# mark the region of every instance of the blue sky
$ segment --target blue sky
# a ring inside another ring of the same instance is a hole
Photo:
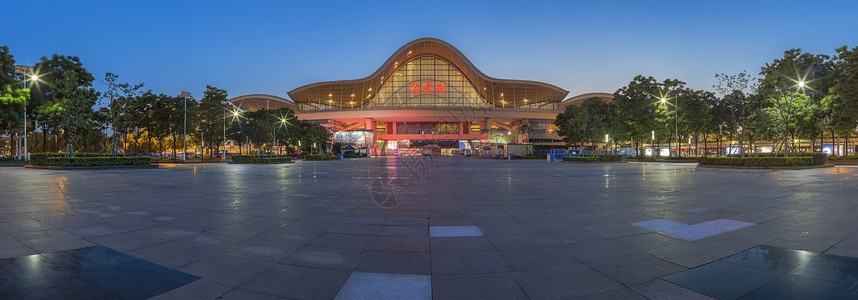
[[[98,81],[99,89],[105,72],[118,73],[120,81],[141,82],[157,93],[177,94],[184,89],[200,97],[207,83],[227,90],[231,97],[253,93],[263,93],[286,97],[286,91],[312,82],[362,78],[374,72],[392,53],[407,42],[422,37],[436,37],[453,44],[487,75],[498,78],[534,80],[550,83],[570,91],[570,96],[591,92],[613,92],[638,74],[685,80],[691,88],[712,90],[715,73],[759,72],[759,68],[792,47],[815,53],[834,54],[835,47],[858,45],[858,1],[836,1],[4,1],[0,45],[8,45],[19,64],[34,64],[43,56],[58,54],[79,56]]]

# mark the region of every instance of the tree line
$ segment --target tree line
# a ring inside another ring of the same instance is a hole
[[[846,146],[858,127],[858,46],[851,49],[844,46],[835,50],[835,55],[814,54],[795,49],[786,50],[784,56],[764,65],[756,78],[744,71],[737,74],[716,74],[717,83],[713,87],[714,91],[687,89],[686,82],[676,79],[658,80],[650,76],[638,75],[627,85],[615,91],[612,102],[604,102],[596,98],[584,100],[580,104],[567,106],[554,122],[567,145],[589,146],[595,149],[597,143],[624,145],[641,155],[644,145],[653,145],[657,148],[666,143],[672,148],[681,143],[692,143],[698,150],[701,143],[706,150],[698,155],[711,155],[709,149],[717,146],[718,154],[724,154],[725,142],[738,147],[742,154],[749,149],[753,151],[755,143],[762,141],[771,144],[774,152],[789,153],[799,151],[798,141],[810,141],[809,151],[817,150],[827,138],[839,137],[845,140]]]
[[[16,70],[14,57],[6,46],[0,46],[0,133],[15,139],[23,134],[24,111],[30,121],[27,130],[28,152],[54,152],[63,151],[129,154],[133,153],[166,154],[176,157],[183,147],[185,123],[187,128],[187,145],[190,150],[200,149],[202,155],[216,156],[227,139],[239,147],[239,152],[250,152],[255,147],[256,154],[276,152],[274,146],[282,146],[278,154],[299,151],[312,151],[324,148],[330,142],[327,129],[317,124],[298,119],[290,108],[267,109],[245,112],[228,101],[228,91],[209,85],[199,100],[189,96],[173,96],[144,89],[144,85],[120,82],[116,74],[108,73],[104,76],[105,90],[97,91],[93,88],[94,76],[86,70],[78,57],[59,55],[44,58],[26,72]]]

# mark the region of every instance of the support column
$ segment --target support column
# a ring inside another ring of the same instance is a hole
[[[370,141],[366,141],[370,144],[368,150],[370,154],[370,156],[375,156],[377,155],[376,150],[376,143],[377,137],[375,133],[375,127],[376,129],[375,122],[370,118],[366,118],[365,121],[365,128],[366,130],[370,130],[371,132],[372,139]]]

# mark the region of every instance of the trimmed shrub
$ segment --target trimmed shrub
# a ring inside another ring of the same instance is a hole
[[[517,156],[513,156],[513,159],[538,159],[545,160],[547,159],[547,155],[545,154],[541,154],[539,155],[535,155]]]
[[[115,166],[138,165],[150,165],[151,158],[147,157],[47,157],[43,159],[43,166]]]
[[[332,156],[312,155],[305,155],[304,158],[304,160],[333,160],[337,159],[336,157]]]
[[[567,156],[563,157],[563,161],[572,161],[591,162],[595,162],[618,161],[623,161],[623,155],[598,155],[596,156]]]
[[[232,156],[232,161],[236,163],[257,163],[280,162],[290,162],[292,158],[288,157],[272,157],[274,158],[260,157],[258,158],[254,156],[248,155],[238,155],[236,156]]]
[[[833,155],[828,157],[829,160],[858,160],[858,155],[851,155],[837,156]]]
[[[355,154],[344,154],[343,157],[346,158],[364,158],[367,156]]]
[[[700,164],[707,165],[745,166],[758,166],[762,167],[769,166],[811,166],[824,164],[825,160],[821,158],[821,161],[817,155],[807,156],[770,157],[748,157],[744,158],[736,157],[705,157],[700,159]]]

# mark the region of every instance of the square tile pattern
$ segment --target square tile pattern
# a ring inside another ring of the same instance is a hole
[[[431,279],[429,275],[414,275],[353,272],[335,298],[336,300],[357,299],[375,299],[379,300],[390,299],[412,299],[416,300],[425,299],[432,299],[431,288]]]
[[[768,246],[758,246],[699,267],[664,277],[665,280],[704,294],[722,299],[858,299],[858,290],[854,287],[858,279],[858,258],[823,254],[807,251],[786,249]]]
[[[430,226],[429,231],[430,237],[465,237],[484,236],[483,232],[476,226]]]
[[[726,219],[720,219],[689,225],[683,223],[661,219],[651,220],[631,223],[631,225],[666,234],[678,238],[686,240],[693,241],[713,236],[751,226],[757,223],[753,223]]]
[[[0,260],[0,299],[127,299],[147,299],[195,281],[198,277],[148,262],[102,246],[90,247],[51,253],[24,256]]]

